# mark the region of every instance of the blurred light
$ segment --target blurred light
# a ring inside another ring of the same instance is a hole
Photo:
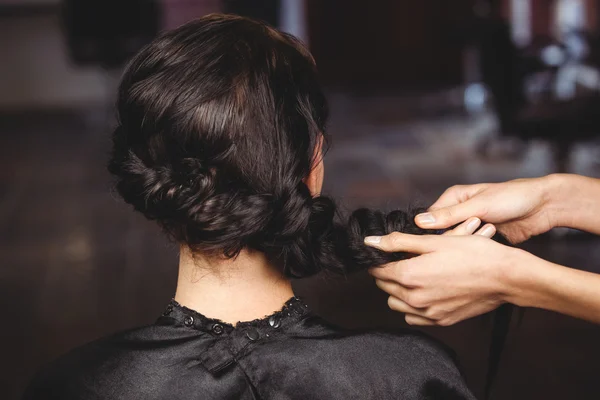
[[[530,43],[532,34],[531,31],[531,4],[530,0],[511,0],[511,12],[512,32],[513,40],[518,47],[525,47]]]
[[[542,60],[546,65],[555,67],[564,64],[566,60],[566,55],[564,50],[560,46],[556,45],[549,45],[542,50],[540,55]]]
[[[78,227],[68,236],[64,248],[65,254],[68,260],[76,262],[81,262],[90,260],[92,256],[92,246],[89,233],[84,227]]]
[[[473,83],[468,86],[465,90],[464,95],[464,101],[465,107],[468,112],[479,112],[484,110],[487,96],[487,94],[485,86],[479,83]]]
[[[295,36],[308,45],[308,36],[306,27],[305,8],[304,0],[281,0],[280,7],[280,29]]]
[[[585,5],[582,0],[558,0],[556,7],[556,15],[555,13],[557,36],[561,37],[575,30],[579,30],[585,28],[586,18]]]
[[[563,67],[559,70],[556,78],[555,95],[558,99],[563,100],[567,100],[572,98],[576,95],[577,77],[579,70],[578,65],[568,65]]]
[[[577,76],[578,80],[581,85],[585,86],[590,89],[595,90],[599,89],[600,79],[600,72],[596,68],[585,66],[579,66],[579,72]]]
[[[575,34],[569,34],[565,40],[565,44],[572,58],[579,60],[583,60],[588,56],[589,52],[589,48],[585,40],[581,35]]]

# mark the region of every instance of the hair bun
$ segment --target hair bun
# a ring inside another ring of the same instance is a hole
[[[279,245],[295,241],[299,235],[304,234],[308,228],[310,222],[312,197],[308,188],[302,182],[295,187],[283,189],[278,195],[273,197],[270,207],[271,211],[271,220],[269,224],[266,228],[271,239]]]

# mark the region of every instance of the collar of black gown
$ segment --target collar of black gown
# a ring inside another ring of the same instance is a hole
[[[174,300],[169,303],[161,318],[156,322],[160,325],[169,325],[198,332],[204,340],[208,340],[212,343],[202,352],[198,356],[203,365],[213,374],[219,374],[233,364],[237,358],[251,351],[254,346],[266,341],[272,340],[292,329],[311,314],[307,305],[299,297],[294,297],[286,301],[281,310],[263,318],[247,322],[239,322],[235,326],[217,319],[209,318],[196,311],[183,306]]]
[[[216,336],[244,334],[251,339],[262,336],[268,336],[276,331],[281,331],[307,316],[310,312],[308,305],[302,301],[299,297],[291,297],[284,305],[281,310],[263,318],[252,321],[244,322],[238,322],[234,327],[231,323],[224,322],[218,319],[209,318],[198,312],[181,305],[176,300],[171,300],[162,316],[168,317],[174,320],[176,324],[208,333]]]

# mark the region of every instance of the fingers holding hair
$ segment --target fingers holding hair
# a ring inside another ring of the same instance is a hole
[[[494,237],[497,231],[496,227],[492,224],[485,224],[480,230],[475,233],[475,235],[483,236],[492,239],[490,238]]]
[[[364,241],[366,245],[388,252],[403,252],[415,254],[422,254],[434,251],[439,244],[438,240],[440,236],[430,235],[414,235],[397,232],[394,232],[385,236],[372,236],[366,237]]]
[[[444,242],[440,236],[432,235],[413,235],[396,232],[383,236],[372,236],[366,237],[364,241],[366,245],[388,252],[403,252],[415,254],[423,254],[432,252],[438,249]],[[444,233],[442,236],[464,236],[474,234],[490,238],[494,236],[496,232],[496,227],[492,224],[487,224],[475,233],[475,232],[482,222],[478,217],[469,218],[463,223],[454,229]]]
[[[492,238],[496,233],[496,227],[492,224],[485,224],[481,229],[477,230],[482,223],[480,219],[476,217],[473,217],[468,219],[464,222],[453,229],[447,231],[442,235],[447,236],[466,236],[475,234],[476,235],[483,236],[488,238]]]
[[[419,227],[426,229],[445,229],[464,221],[473,216],[481,218],[485,216],[485,209],[477,202],[472,199],[489,185],[486,184],[464,186],[460,185],[454,186],[445,191],[435,203],[430,208],[428,212],[417,215],[415,221]]]
[[[464,222],[453,229],[447,231],[442,235],[447,236],[464,236],[474,234],[476,230],[480,227],[481,223],[480,219],[476,217],[473,217],[468,219]]]

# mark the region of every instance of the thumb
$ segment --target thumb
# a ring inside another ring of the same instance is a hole
[[[385,236],[371,236],[365,238],[365,244],[372,247],[388,252],[403,252],[415,254],[422,254],[434,251],[440,244],[439,240],[443,238],[442,236],[430,235],[414,235],[397,232],[394,232]]]
[[[415,217],[415,221],[418,226],[424,229],[445,229],[467,220],[468,218],[475,217],[481,218],[483,213],[476,201],[471,200],[448,207],[429,211],[429,212],[420,214]]]

